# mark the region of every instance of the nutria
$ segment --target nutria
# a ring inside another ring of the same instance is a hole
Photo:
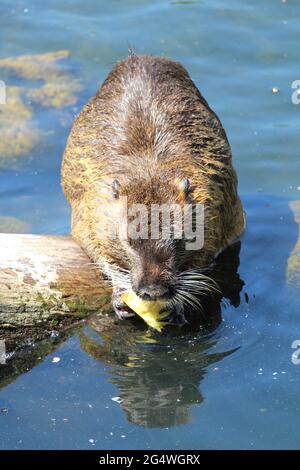
[[[176,315],[181,317],[185,307],[201,305],[201,296],[215,287],[206,273],[206,269],[218,253],[240,235],[244,228],[243,210],[237,191],[237,176],[232,164],[231,150],[224,130],[218,118],[208,105],[182,65],[162,57],[140,56],[130,53],[128,58],[117,64],[97,92],[84,107],[75,120],[64,155],[62,167],[62,184],[64,192],[72,208],[72,235],[111,282],[113,287],[113,305],[118,316],[122,318],[130,316],[134,313],[120,300],[120,292],[130,288],[143,299],[165,298]],[[129,208],[134,204],[143,204],[150,210],[151,204],[190,205],[194,208],[196,204],[204,204],[204,245],[198,250],[187,250],[184,237],[159,237],[155,239],[103,236],[102,227],[109,223],[117,223],[120,216],[120,202],[125,196]],[[104,212],[100,209],[105,206],[110,208]]]

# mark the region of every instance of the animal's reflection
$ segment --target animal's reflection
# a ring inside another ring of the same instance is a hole
[[[233,305],[239,305],[239,296],[243,283],[238,274],[240,242],[231,247],[218,258],[210,274],[214,276],[222,290],[221,296],[208,299],[205,304],[206,329],[199,333],[199,322],[191,318],[188,327],[162,335],[158,335],[147,330],[142,323],[134,324],[128,321],[119,323],[112,328],[110,318],[94,317],[90,322],[90,327],[80,333],[81,347],[89,354],[110,367],[111,380],[119,389],[120,403],[130,422],[147,427],[168,427],[188,423],[190,419],[190,407],[204,401],[199,386],[204,376],[208,365],[218,362],[235,351],[211,352],[217,341],[210,332],[221,320],[221,310],[220,303],[222,296],[226,296]]]

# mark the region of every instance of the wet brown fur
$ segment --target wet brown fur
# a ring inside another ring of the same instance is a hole
[[[187,177],[192,185],[189,200],[205,204],[205,242],[203,250],[181,254],[182,266],[206,266],[218,252],[239,236],[244,228],[243,210],[237,191],[237,178],[232,163],[230,147],[224,130],[216,114],[211,110],[182,65],[165,58],[131,55],[116,65],[94,97],[90,99],[75,120],[64,155],[62,170],[62,184],[64,192],[72,207],[72,236],[82,246],[93,261],[100,263],[104,260],[118,267],[130,268],[132,261],[130,254],[118,240],[101,240],[97,234],[100,221],[98,212],[99,204],[107,203],[111,205],[111,220],[119,201],[113,198],[112,183],[116,178],[120,183],[121,194],[128,196],[128,204],[139,203],[143,204],[174,202],[185,203],[186,197],[175,183]],[[156,271],[163,253],[163,248],[155,265],[155,253],[148,250],[140,270]]]

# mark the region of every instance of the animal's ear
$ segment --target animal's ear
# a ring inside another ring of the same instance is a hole
[[[115,179],[112,184],[112,191],[113,197],[114,199],[118,199],[119,198],[120,190],[120,186],[121,188],[119,181],[116,179]]]
[[[187,178],[183,178],[181,179],[177,179],[176,181],[176,185],[180,193],[180,196],[184,198],[186,198],[190,193],[192,189],[190,184],[190,180]]]

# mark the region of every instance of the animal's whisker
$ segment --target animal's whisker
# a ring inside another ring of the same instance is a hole
[[[117,285],[119,287],[123,289],[130,289],[131,285],[130,271],[123,268],[118,268],[104,261],[99,260],[97,264],[102,271],[107,277],[108,282],[114,287]]]
[[[188,293],[179,289],[177,291],[180,296],[185,299],[186,303],[188,303],[192,306],[194,307],[196,306],[202,309],[202,306],[200,300],[196,298],[193,294]]]
[[[205,317],[202,305],[199,299],[190,294],[187,295],[186,292],[179,290],[178,289],[174,297],[174,300],[175,306],[178,301],[184,308],[184,306],[191,307],[191,308],[196,310],[200,313],[205,321]]]
[[[201,293],[199,294],[215,292],[220,294],[221,292],[219,287],[216,281],[210,277],[204,274],[198,270],[188,270],[178,274],[178,287],[191,291],[195,293]]]

